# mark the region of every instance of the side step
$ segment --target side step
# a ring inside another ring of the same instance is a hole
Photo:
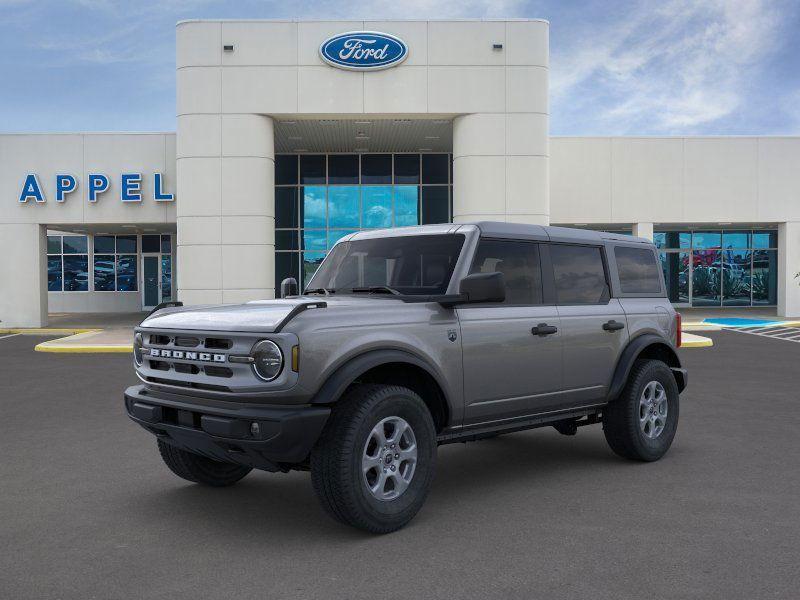
[[[602,422],[600,416],[605,403],[579,408],[530,416],[499,424],[498,423],[473,426],[463,429],[447,431],[436,437],[439,445],[462,442],[472,441],[497,435],[548,426],[568,420],[575,420],[575,427]]]

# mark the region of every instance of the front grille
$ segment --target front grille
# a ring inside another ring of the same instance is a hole
[[[217,338],[206,338],[205,343],[205,347],[208,349],[229,349],[233,346],[233,342],[229,339]]]
[[[176,336],[175,341],[175,345],[180,347],[184,347],[191,348],[199,346],[201,342],[199,338],[193,337],[180,336]]]

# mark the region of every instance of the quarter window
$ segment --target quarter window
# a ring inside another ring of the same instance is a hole
[[[649,249],[618,246],[614,249],[622,293],[649,294],[661,295],[661,285],[658,268],[653,251]]]
[[[597,304],[603,302],[609,298],[609,290],[606,278],[600,247],[580,246],[564,244],[555,244],[550,247],[550,253],[554,274],[557,301],[559,305],[582,304]]]
[[[499,272],[503,274],[506,288],[506,297],[504,303],[511,305],[530,305],[542,303],[542,280],[538,245],[534,243],[491,240],[481,240],[472,266],[471,273],[484,273]]]

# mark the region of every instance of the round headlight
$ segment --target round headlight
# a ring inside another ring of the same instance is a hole
[[[278,377],[282,370],[284,361],[283,355],[280,349],[274,342],[267,340],[262,340],[253,347],[251,354],[254,360],[253,367],[255,374],[261,379],[265,381],[271,381]]]
[[[133,348],[134,360],[137,366],[142,366],[142,355],[143,337],[141,333],[137,333],[134,337]]]

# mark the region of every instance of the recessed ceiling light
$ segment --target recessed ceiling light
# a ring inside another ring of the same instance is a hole
[[[372,124],[372,121],[355,121],[355,124],[364,125],[368,125]]]
[[[297,153],[306,152],[308,152],[308,149],[302,148],[295,148],[293,151]]]
[[[432,148],[419,148],[419,151],[422,152],[431,152],[432,150]]]
[[[403,125],[412,123],[411,122],[411,119],[394,119],[394,123],[397,124],[403,124]]]
[[[335,119],[322,119],[318,122],[325,125],[330,125],[335,124],[339,122],[339,120]]]
[[[364,153],[369,151],[368,148],[355,148],[354,151],[358,153]]]
[[[432,121],[434,122],[432,123],[441,125],[444,124],[448,124],[452,122],[450,120],[442,119],[436,119]]]
[[[289,136],[288,139],[291,140],[300,140],[303,138],[300,136]]]
[[[287,120],[289,121],[280,121],[281,124],[286,125],[295,125],[298,123],[295,121]]]
[[[122,228],[131,229],[135,229],[138,227],[135,225],[121,225]]]
[[[360,133],[355,136],[356,141],[357,140],[366,140],[370,139],[370,137],[362,133]]]
[[[440,136],[425,136],[425,139],[428,140],[436,140],[440,139]]]

